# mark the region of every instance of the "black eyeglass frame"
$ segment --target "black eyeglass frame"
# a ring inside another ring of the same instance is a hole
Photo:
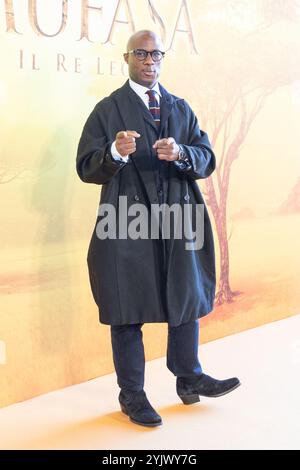
[[[156,49],[152,51],[147,51],[143,49],[137,48],[126,52],[129,53],[133,53],[137,59],[137,60],[142,61],[146,60],[148,56],[148,54],[150,54],[153,61],[155,62],[159,62],[164,58],[165,52],[161,51]],[[143,59],[138,59],[135,54],[136,52],[137,51],[141,51],[147,54],[146,55]],[[159,52],[162,56],[159,60],[155,60],[153,57],[153,55],[155,52]]]

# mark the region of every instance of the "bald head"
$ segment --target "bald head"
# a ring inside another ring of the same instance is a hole
[[[139,60],[133,52],[128,52],[137,49],[142,49],[148,52],[157,51],[166,52],[163,43],[160,37],[154,32],[150,30],[140,30],[131,35],[127,43],[127,52],[123,54],[125,62],[129,65],[129,75],[132,80],[148,88],[152,88],[154,86],[158,79],[163,61],[163,58],[158,62],[153,60],[153,59],[150,53],[144,60]]]
[[[131,35],[127,43],[127,51],[138,48],[141,48],[140,43],[143,42],[148,39],[153,40],[157,45],[157,49],[164,51],[164,46],[162,41],[160,37],[154,32],[150,30],[140,30]]]

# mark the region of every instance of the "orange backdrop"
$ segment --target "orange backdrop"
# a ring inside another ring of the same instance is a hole
[[[198,116],[200,127],[208,133],[217,157],[218,166],[211,178],[199,182],[214,226],[217,258],[218,288],[215,311],[201,321],[201,343],[299,313],[300,165],[299,125],[300,119],[300,39],[299,11],[295,1],[257,0],[184,0],[163,0],[25,1],[8,0],[0,4],[0,48],[1,64],[0,87],[0,142],[1,223],[0,246],[1,253],[0,286],[1,313],[0,322],[0,406],[114,371],[108,326],[99,324],[97,308],[91,296],[86,263],[86,254],[98,206],[100,187],[80,182],[75,170],[76,149],[83,124],[96,103],[125,82],[128,72],[122,56],[129,36],[135,30],[149,28],[163,36],[167,51],[160,81],[170,92],[187,99]],[[166,355],[166,324],[146,324],[144,328],[146,360]]]

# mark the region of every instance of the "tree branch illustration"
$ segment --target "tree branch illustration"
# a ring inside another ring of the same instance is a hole
[[[300,44],[295,40],[293,35],[278,39],[275,34],[278,17],[278,8],[274,19],[268,22],[268,31],[254,30],[251,34],[219,23],[208,30],[203,31],[203,37],[207,37],[209,55],[206,55],[204,46],[201,68],[206,71],[194,87],[196,91],[196,102],[197,112],[201,119],[202,128],[207,128],[211,137],[212,148],[216,149],[217,163],[216,171],[203,182],[203,193],[213,215],[219,244],[220,260],[220,272],[219,283],[216,295],[216,306],[228,302],[232,302],[235,296],[239,295],[240,291],[232,289],[230,283],[230,260],[228,242],[233,234],[227,235],[227,206],[232,168],[234,163],[242,154],[242,148],[251,129],[254,125],[257,117],[264,107],[269,97],[281,87],[290,86],[300,78]],[[215,37],[222,37],[222,48],[215,42]],[[259,24],[266,23],[264,19]]]

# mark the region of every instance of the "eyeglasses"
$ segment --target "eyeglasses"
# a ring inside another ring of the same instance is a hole
[[[140,61],[144,61],[148,56],[148,54],[150,54],[152,59],[155,62],[159,62],[164,56],[165,54],[166,53],[159,50],[147,51],[143,49],[136,49],[128,51],[128,53],[133,53],[136,58]]]

